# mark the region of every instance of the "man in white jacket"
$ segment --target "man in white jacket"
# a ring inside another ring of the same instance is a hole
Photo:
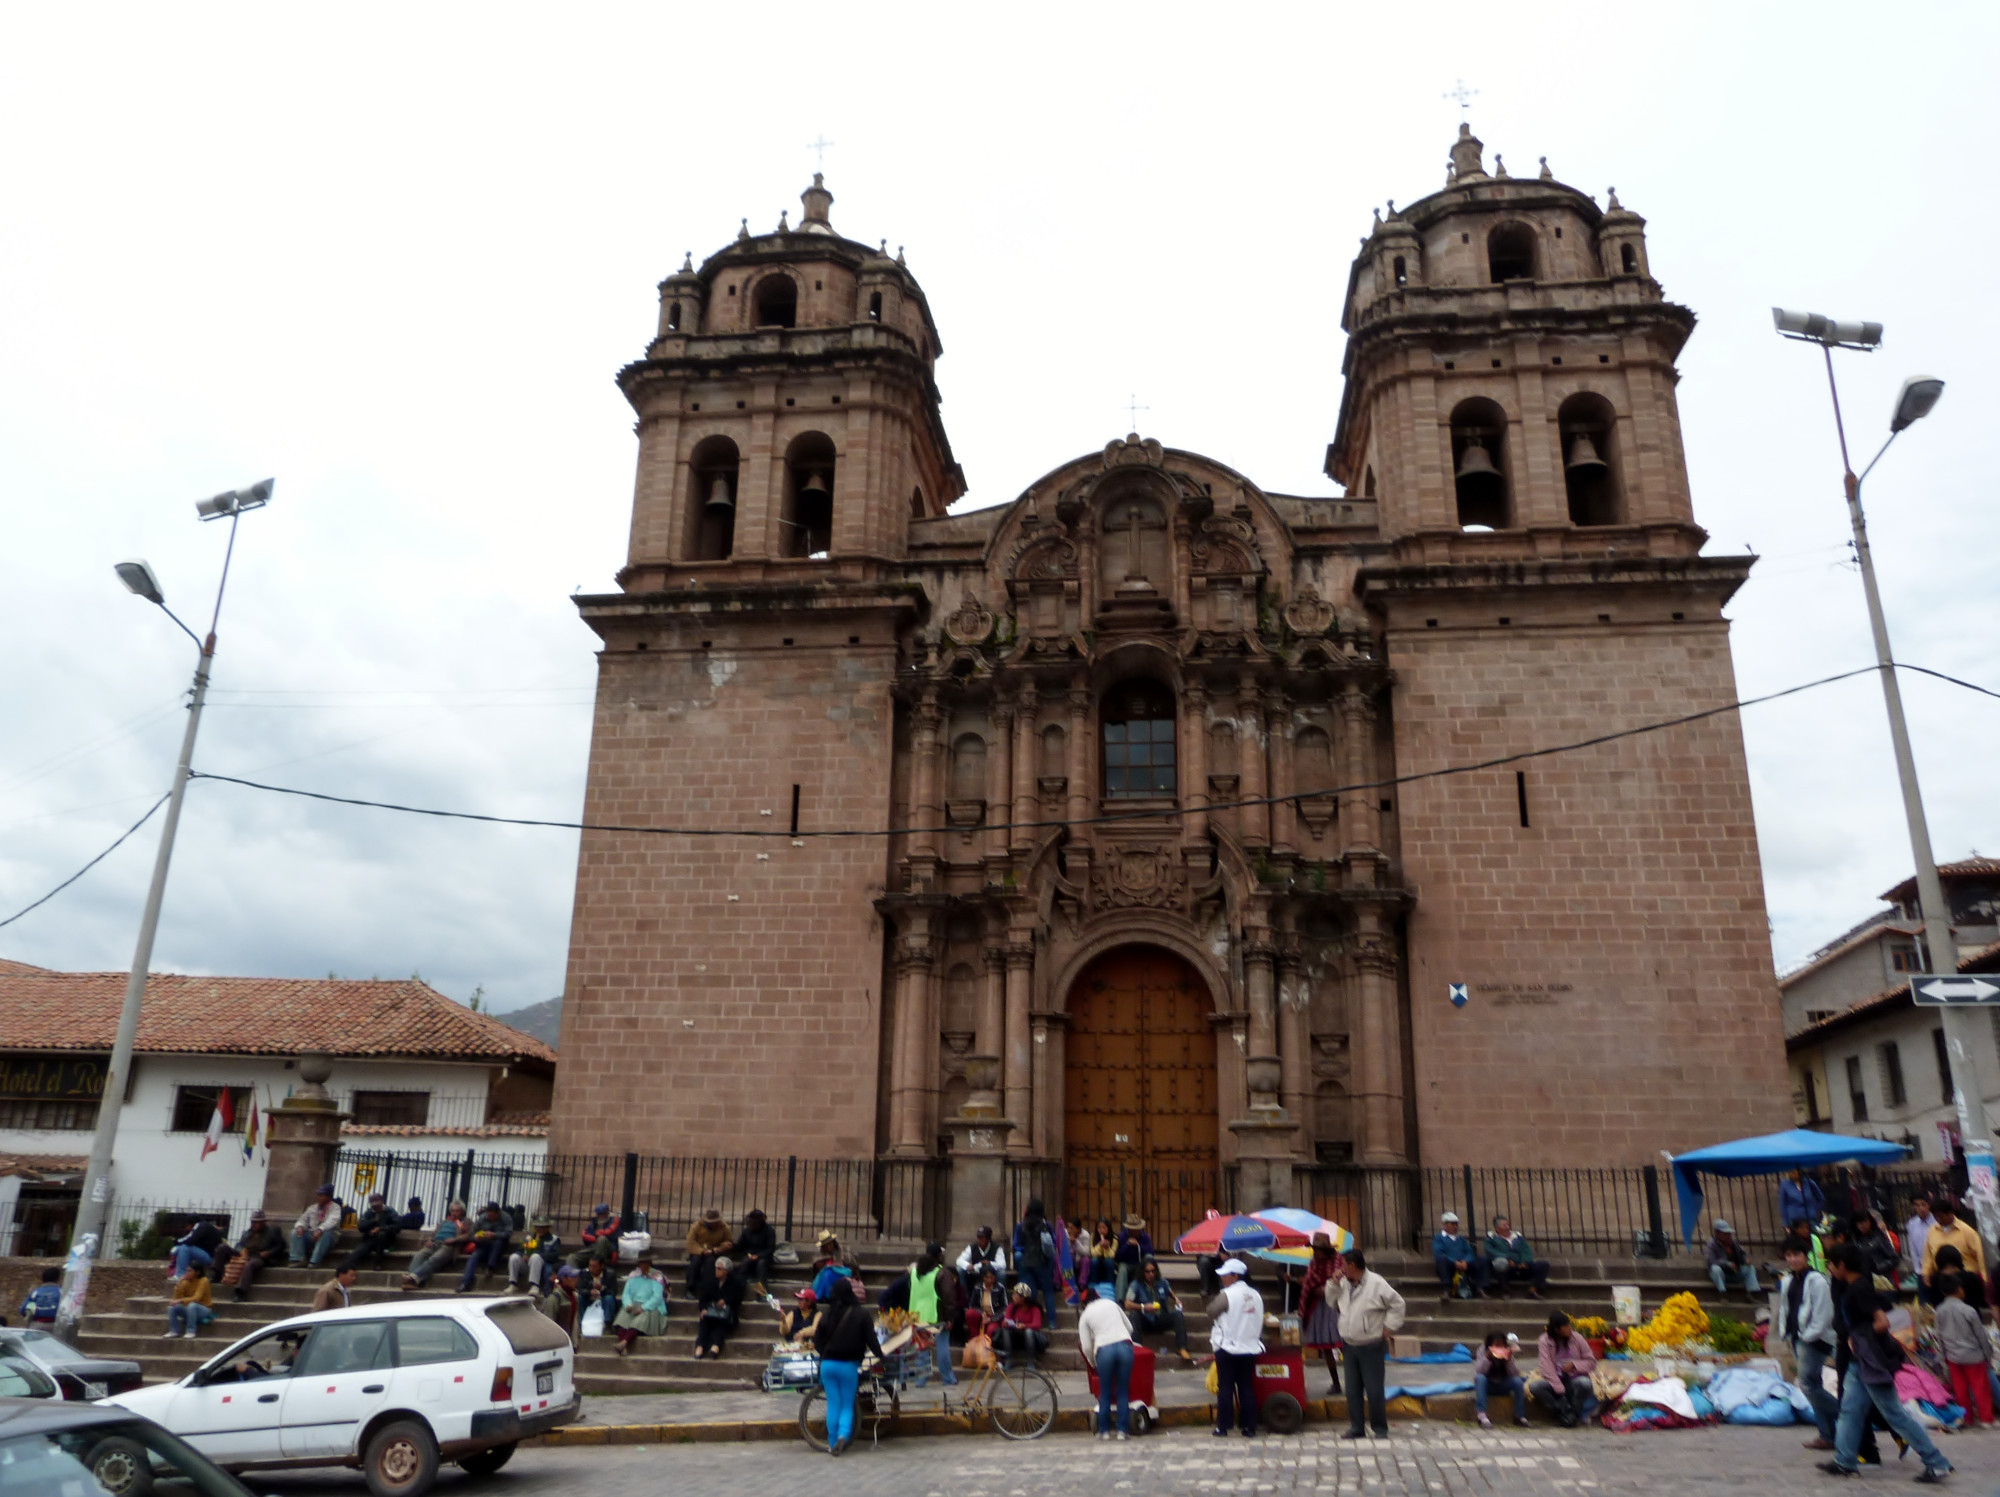
[[[1210,1337],[1218,1379],[1216,1437],[1226,1437],[1236,1425],[1245,1437],[1255,1436],[1257,1415],[1254,1383],[1256,1359],[1264,1350],[1261,1336],[1264,1320],[1264,1305],[1261,1296],[1245,1282],[1246,1264],[1232,1256],[1217,1269],[1222,1290],[1206,1303],[1211,1319]]]
[[[1783,1255],[1787,1271],[1779,1278],[1780,1336],[1792,1349],[1796,1364],[1796,1382],[1811,1406],[1820,1435],[1807,1448],[1833,1449],[1840,1401],[1825,1390],[1824,1369],[1837,1350],[1830,1282],[1826,1274],[1810,1270],[1804,1241],[1794,1238],[1788,1240]]]
[[[1363,1253],[1357,1249],[1343,1253],[1338,1286],[1329,1285],[1337,1312],[1344,1351],[1345,1392],[1350,1428],[1341,1438],[1360,1439],[1364,1436],[1363,1420],[1364,1394],[1369,1425],[1377,1439],[1388,1436],[1385,1393],[1387,1338],[1404,1324],[1405,1304],[1400,1294],[1379,1275],[1367,1269]]]

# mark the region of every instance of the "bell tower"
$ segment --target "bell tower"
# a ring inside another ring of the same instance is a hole
[[[1412,779],[1396,788],[1403,880],[1415,897],[1406,928],[1414,1103],[1424,1159],[1534,1164],[1536,1147],[1599,1149],[1599,1157],[1645,1157],[1701,1116],[1782,1118],[1783,1052],[1767,1020],[1776,1007],[1758,855],[1739,724],[1729,712],[1654,733],[1636,730],[1736,699],[1724,604],[1749,575],[1754,558],[1702,556],[1675,401],[1676,358],[1696,323],[1654,280],[1641,219],[1609,194],[1606,208],[1549,172],[1516,178],[1462,125],[1441,190],[1379,218],[1351,267],[1343,315],[1346,382],[1326,471],[1376,508],[1383,552],[1359,568],[1354,589],[1382,639],[1393,678],[1390,714],[1398,775],[1410,776],[1632,732],[1633,736],[1471,773]],[[1564,1071],[1576,1088],[1544,1086],[1550,1056],[1605,1058],[1630,1049],[1650,1013],[1705,1039],[1702,1066],[1665,1088],[1596,1059]],[[1484,1114],[1492,1097],[1520,1095],[1518,1157],[1496,1158]]]

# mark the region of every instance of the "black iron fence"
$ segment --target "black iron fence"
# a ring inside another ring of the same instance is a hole
[[[369,1195],[378,1192],[400,1210],[411,1197],[421,1201],[428,1222],[441,1221],[449,1203],[463,1201],[474,1213],[489,1200],[518,1211],[523,1219],[551,1210],[557,1179],[544,1155],[528,1153],[404,1151],[343,1147],[336,1155],[332,1182],[337,1196],[350,1210],[362,1210]]]

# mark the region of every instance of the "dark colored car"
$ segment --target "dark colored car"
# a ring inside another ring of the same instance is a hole
[[[77,1497],[252,1497],[247,1489],[174,1435],[150,1421],[117,1408],[50,1400],[0,1398],[0,1493],[39,1497],[73,1493]]]
[[[137,1361],[93,1358],[82,1353],[47,1332],[30,1328],[0,1328],[0,1356],[18,1358],[33,1363],[54,1380],[63,1399],[86,1402],[138,1388],[142,1383],[142,1369]]]
[[[54,1381],[38,1366],[19,1357],[0,1355],[0,1398],[59,1399],[61,1395]],[[0,1491],[5,1491],[4,1485],[0,1485]]]

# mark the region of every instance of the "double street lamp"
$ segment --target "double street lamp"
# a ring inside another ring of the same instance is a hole
[[[1845,490],[1856,554],[1865,593],[1913,855],[1929,974],[1947,977],[1957,973],[1958,957],[1932,849],[1861,502],[1861,485],[1898,435],[1930,412],[1943,392],[1944,380],[1918,375],[1904,380],[1891,418],[1888,438],[1859,475],[1852,471],[1830,353],[1836,348],[1871,351],[1882,342],[1881,323],[1841,322],[1810,313],[1773,308],[1774,325],[1782,336],[1819,345],[1825,360],[1843,466]],[[1962,1151],[1968,1164],[1981,1163],[1991,1170],[1992,1148],[1979,1063],[1980,1044],[1964,1013],[1948,1004],[1942,1014]],[[1982,1237],[1993,1243],[2000,1224],[1992,1197],[1982,1191],[1972,1195]]]
[[[93,1257],[103,1242],[112,1198],[111,1166],[121,1106],[130,1072],[145,985],[174,842],[216,644],[216,630],[240,516],[269,503],[275,480],[269,479],[197,502],[196,509],[201,521],[228,519],[231,527],[209,629],[204,640],[165,605],[164,594],[150,566],[141,559],[117,564],[116,572],[130,592],[158,607],[198,645],[198,655],[188,718],[111,1055],[108,1062],[58,1318],[57,1334],[72,1340],[79,1321]]]

